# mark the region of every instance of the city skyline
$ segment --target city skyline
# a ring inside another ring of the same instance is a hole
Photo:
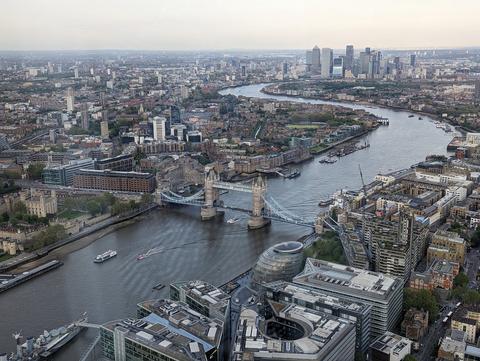
[[[462,6],[449,0],[403,1],[401,8],[392,2],[373,1],[369,3],[368,9],[352,0],[348,0],[339,7],[332,3],[304,1],[294,6],[287,0],[254,2],[249,0],[236,5],[232,2],[179,0],[175,2],[143,0],[135,2],[109,0],[101,2],[85,1],[80,8],[70,1],[48,0],[35,1],[31,0],[17,1],[5,0],[0,18],[0,50],[75,50],[118,49],[143,50],[297,49],[310,48],[314,43],[321,47],[344,48],[345,44],[353,44],[358,48],[364,47],[401,49],[467,47],[480,46],[477,36],[479,27],[476,17],[480,8],[480,2],[472,0],[461,0]],[[328,17],[321,14],[328,13]]]

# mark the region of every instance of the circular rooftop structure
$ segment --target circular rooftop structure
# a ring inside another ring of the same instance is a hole
[[[254,267],[252,277],[253,285],[272,282],[278,280],[291,281],[295,275],[301,272],[304,260],[303,248],[303,244],[295,241],[285,242],[272,246],[262,253]]]

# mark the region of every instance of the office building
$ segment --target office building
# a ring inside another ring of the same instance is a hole
[[[293,360],[353,361],[355,356],[355,331],[354,324],[346,319],[340,318],[320,312],[295,305],[284,305],[270,301],[267,305],[265,317],[259,315],[256,309],[242,308],[234,341],[232,361],[253,360],[257,361],[264,360],[288,361]]]
[[[186,137],[187,142],[194,143],[201,143],[203,139],[202,134],[200,131],[188,131]]]
[[[333,63],[333,50],[329,48],[322,48],[321,57],[321,76],[325,78],[327,78],[331,77],[332,73]]]
[[[74,92],[72,88],[68,88],[67,93],[66,100],[66,104],[67,112],[71,112],[70,113],[74,111],[74,105],[75,101]]]
[[[96,160],[95,165],[95,169],[100,170],[123,171],[132,171],[133,167],[134,159],[132,154],[124,154],[115,157],[107,158]]]
[[[357,302],[366,304],[371,306],[371,339],[382,335],[386,332],[393,329],[400,320],[402,308],[403,292],[403,280],[398,278],[379,273],[337,264],[310,258],[308,258],[302,273],[293,278],[293,283],[298,284],[314,289],[319,290],[329,295],[341,298],[345,298]]]
[[[230,296],[218,288],[213,286],[208,283],[203,281],[195,280],[196,281],[179,282],[170,284],[170,298],[175,301],[180,301],[187,304],[192,309],[207,317],[220,319],[225,323],[227,323],[229,319],[230,309]]]
[[[111,191],[152,193],[155,189],[155,178],[153,174],[136,172],[125,172],[105,170],[81,169],[73,176],[73,187],[78,188]]]
[[[410,57],[410,66],[415,67],[416,65],[416,54],[411,54]]]
[[[190,309],[184,304],[168,300],[157,300],[155,304],[152,313],[140,319],[129,319],[110,321],[101,326],[100,333],[103,356],[109,360],[122,361],[145,360],[193,361],[221,361],[223,354],[222,346],[223,332],[223,325],[221,321],[212,319],[202,316]]]
[[[466,241],[456,233],[442,230],[437,230],[433,236],[430,244],[427,250],[427,262],[430,263],[435,259],[441,259],[456,262],[463,266],[465,260],[466,246]]]
[[[42,173],[42,177],[43,183],[48,184],[64,186],[71,186],[73,183],[73,178],[76,173],[81,169],[94,169],[94,161],[91,159],[83,159],[81,160],[73,160],[68,163],[70,164],[63,165],[49,164],[43,169]]]
[[[178,139],[176,140],[182,141],[186,140],[187,129],[186,125],[178,123],[174,124],[173,123],[170,129],[170,135],[175,137]]]
[[[348,45],[346,46],[345,65],[344,63],[345,70],[353,70],[354,60],[354,46],[352,45]]]
[[[164,141],[166,137],[166,118],[162,117],[154,117],[152,121],[153,131],[153,138],[158,141]]]
[[[313,58],[313,54],[312,50],[307,50],[306,53],[306,60],[307,70],[311,70],[310,69],[312,65]]]
[[[106,120],[102,120],[100,123],[100,127],[101,135],[102,139],[108,139],[109,137],[109,130],[108,121]]]
[[[405,356],[410,354],[411,352],[412,341],[408,339],[390,332],[386,332],[386,333],[373,342],[370,348],[370,361],[402,361],[405,357]]]
[[[308,288],[304,286],[282,281],[277,281],[262,285],[261,290],[265,301],[270,300],[286,305],[291,304],[295,304],[299,306],[333,315],[334,316],[347,319],[355,323],[356,333],[356,351],[366,353],[370,344],[370,316],[371,306],[366,304],[350,300],[345,298],[328,295],[321,291]]]
[[[254,287],[263,283],[267,283],[280,280],[287,281],[291,281],[301,270],[304,258],[303,250],[303,243],[291,241],[292,242],[285,242],[272,246],[262,253],[253,268],[252,281]]]
[[[334,58],[333,62],[332,75],[333,78],[343,78],[344,76],[344,58],[342,57],[336,57],[338,58]]]
[[[312,50],[312,59],[311,70],[314,72],[318,72],[320,71],[321,63],[321,55],[320,50],[318,46],[315,46]]]
[[[368,74],[369,67],[370,61],[370,53],[364,52],[360,52],[359,59],[359,73],[362,74]]]

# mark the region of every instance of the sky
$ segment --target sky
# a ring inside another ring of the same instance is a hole
[[[112,49],[153,50],[304,49],[317,45],[321,47],[342,48],[347,44],[353,44],[359,48],[363,47],[399,49],[464,47],[480,46],[480,0],[74,0],[0,0],[0,50],[67,50]]]

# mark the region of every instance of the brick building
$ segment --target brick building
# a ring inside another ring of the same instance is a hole
[[[73,185],[75,188],[79,188],[101,190],[111,191],[134,192],[152,193],[155,189],[155,177],[149,173],[129,172],[125,172],[105,170],[88,170],[82,169],[74,176]]]

